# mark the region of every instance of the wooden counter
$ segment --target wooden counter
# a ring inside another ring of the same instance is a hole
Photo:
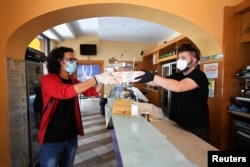
[[[162,133],[162,134],[166,136],[166,140],[170,142],[180,151],[189,159],[195,164],[196,164],[201,167],[205,167],[207,166],[208,156],[207,158],[208,151],[212,151],[219,150],[213,146],[195,135],[185,130],[184,130],[180,127],[174,122],[169,120],[158,120],[156,121],[151,121],[151,124]]]

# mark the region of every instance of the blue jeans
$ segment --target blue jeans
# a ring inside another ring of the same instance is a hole
[[[40,148],[40,156],[39,154],[40,167],[73,167],[75,156],[78,146],[78,144],[77,137],[73,137],[75,138],[66,141],[55,143],[44,143]]]

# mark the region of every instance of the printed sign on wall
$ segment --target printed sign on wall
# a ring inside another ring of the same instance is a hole
[[[23,167],[28,165],[29,159],[28,134],[27,111],[27,106],[26,87],[26,83],[25,64],[24,60],[15,59],[11,58],[7,58],[6,62],[7,60],[8,92],[9,119],[10,127],[10,138],[11,156],[11,160],[12,166]]]

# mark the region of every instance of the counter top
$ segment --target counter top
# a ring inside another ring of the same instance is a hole
[[[164,167],[167,165],[172,167],[177,166],[184,166],[186,167],[197,166],[183,155],[170,141],[166,139],[164,135],[161,133],[153,126],[142,116],[136,117],[131,117],[112,114],[112,119],[117,140],[121,158],[124,167],[150,167],[155,166],[160,167]]]
[[[170,142],[180,151],[191,161],[201,167],[206,167],[208,162],[208,156],[207,158],[208,151],[218,151],[218,149],[195,135],[183,129],[174,122],[170,120],[157,120],[155,121],[151,121],[151,124],[164,135],[166,135],[166,139]]]
[[[109,99],[109,103],[106,105],[105,112],[106,122],[107,128],[111,127],[114,128],[116,140],[118,145],[121,159],[124,167],[141,167],[139,166],[148,167],[156,166],[159,167],[172,166],[170,167],[177,166],[183,167],[194,166],[207,167],[207,158],[208,151],[214,151],[218,149],[201,139],[195,135],[185,130],[180,127],[174,122],[170,120],[166,119],[158,120],[160,119],[152,119],[150,123],[142,116],[137,117],[121,116],[123,115],[112,114],[112,105],[115,99]]]

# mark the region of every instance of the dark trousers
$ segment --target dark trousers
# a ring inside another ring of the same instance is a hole
[[[209,142],[209,132],[208,128],[197,128],[185,127],[181,127],[184,129],[194,134],[207,142]]]

